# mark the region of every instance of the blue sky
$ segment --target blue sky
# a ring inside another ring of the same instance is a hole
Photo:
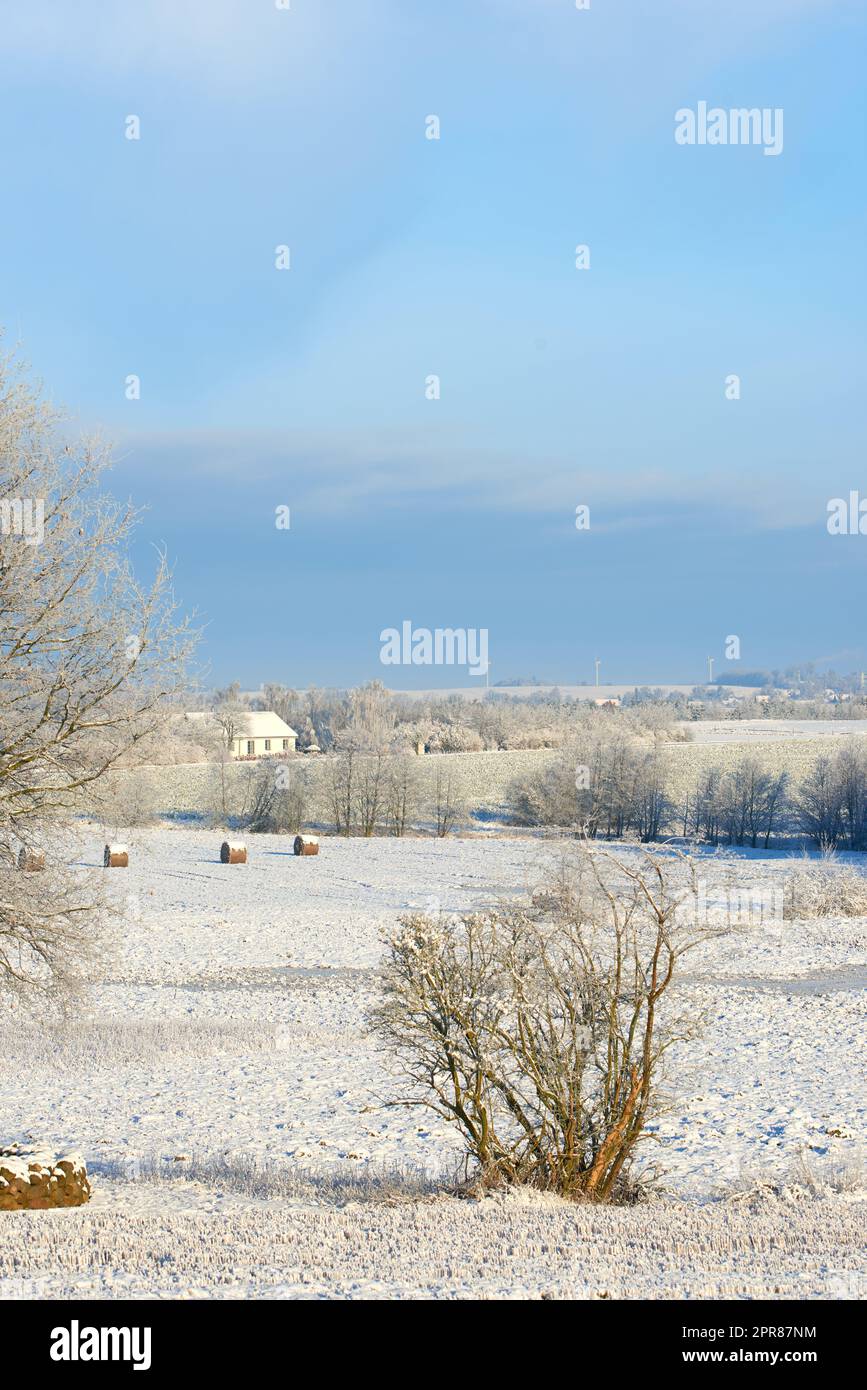
[[[865,15],[855,0],[662,0],[575,8],[571,0],[298,0],[283,12],[269,0],[138,0],[138,4],[41,2],[3,16],[4,219],[0,231],[0,318],[56,401],[118,442],[112,490],[147,506],[137,554],[145,566],[152,540],[168,545],[180,599],[208,622],[202,654],[217,681],[348,684],[379,675],[402,687],[469,684],[454,668],[383,668],[378,660],[383,627],[487,627],[494,681],[532,672],[563,683],[592,678],[595,655],[608,681],[701,680],[710,654],[725,675],[724,638],[739,634],[744,666],[828,661],[846,669],[867,665],[864,625],[866,536],[828,536],[827,499],[867,488],[864,441]],[[704,100],[711,106],[783,108],[784,149],[776,158],[753,146],[678,146],[673,113]],[[274,269],[275,246],[291,247],[291,271]],[[575,244],[590,245],[590,270],[574,269]],[[577,504],[591,505],[590,531],[574,529]],[[127,374],[141,376],[141,400],[124,398]],[[741,399],[725,399],[725,377],[741,376]],[[438,374],[442,398],[425,399],[425,377]],[[440,117],[441,140],[425,139],[425,117]],[[124,138],[127,115],[140,117],[141,140]],[[279,504],[291,507],[291,530],[274,527]]]

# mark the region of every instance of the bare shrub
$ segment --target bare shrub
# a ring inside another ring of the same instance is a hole
[[[383,832],[397,836],[403,835],[417,807],[418,777],[415,758],[408,756],[401,748],[374,746],[356,734],[343,732],[338,737],[335,749],[328,757],[326,788],[336,833],[347,835],[354,833],[367,837]]]
[[[137,828],[153,825],[157,819],[155,794],[152,780],[145,771],[136,769],[114,771],[98,782],[91,794],[91,811],[103,826],[117,828],[124,827]]]
[[[355,818],[355,776],[357,759],[355,749],[351,746],[329,758],[327,787],[331,811],[331,816],[337,833],[347,836],[351,834]]]
[[[340,747],[329,757],[328,774],[328,789],[332,818],[338,834],[349,835],[355,832],[367,837],[372,836],[379,825],[384,814],[387,795],[387,777],[388,755],[382,748],[366,749],[353,735],[342,735],[338,741]]]
[[[683,856],[663,857],[644,852],[637,865],[582,846],[573,869],[540,901],[457,916],[415,914],[404,918],[387,943],[380,1002],[372,1016],[373,1027],[396,1060],[405,1088],[400,1104],[426,1106],[460,1128],[468,1160],[484,1183],[527,1184],[570,1196],[607,1200],[628,1196],[634,1152],[659,1104],[658,1081],[663,1056],[675,1041],[693,1035],[693,1020],[673,1017],[663,1003],[680,957],[710,931],[684,922],[680,909],[697,895],[691,863]],[[676,892],[674,879],[686,864],[687,887]]]
[[[854,866],[841,864],[832,851],[827,851],[817,860],[805,856],[787,877],[785,885],[783,916],[788,919],[805,919],[829,916],[854,917],[867,916],[867,876]]]
[[[383,814],[386,791],[386,771],[388,756],[382,749],[377,749],[373,752],[360,758],[357,765],[357,773],[355,781],[355,805],[356,823],[361,834],[366,837],[372,836],[380,823]]]
[[[295,765],[275,759],[268,759],[251,770],[248,783],[246,805],[239,819],[243,827],[254,833],[298,833],[306,820],[308,801],[308,781],[306,770]]]

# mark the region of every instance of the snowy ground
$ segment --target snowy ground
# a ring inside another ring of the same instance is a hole
[[[324,840],[318,857],[296,859],[286,838],[250,837],[247,866],[219,864],[220,834],[180,828],[126,832],[132,866],[107,878],[125,906],[125,933],[105,983],[95,989],[89,1010],[57,1038],[21,1024],[0,1030],[8,1064],[0,1097],[0,1136],[82,1150],[95,1179],[95,1201],[80,1212],[0,1214],[0,1296],[154,1294],[405,1296],[710,1296],[714,1293],[852,1296],[863,1288],[863,1189],[833,1191],[840,1170],[864,1174],[864,1001],[867,982],[867,919],[764,923],[704,948],[691,962],[685,988],[708,1010],[705,1036],[674,1056],[668,1086],[679,1102],[661,1123],[650,1156],[665,1175],[665,1193],[651,1207],[590,1213],[550,1199],[469,1202],[429,1196],[383,1202],[362,1180],[398,1166],[437,1175],[453,1169],[457,1138],[431,1116],[384,1106],[392,1085],[364,1025],[383,930],[409,907],[465,908],[542,883],[559,850],[546,839]],[[788,866],[782,856],[708,857],[708,879],[733,872],[741,886],[777,884]],[[744,1201],[717,1200],[720,1193],[781,1181],[805,1161],[822,1190],[808,1199],[791,1186]],[[258,1185],[238,1177],[250,1166],[267,1178]],[[101,862],[96,837],[84,860]]]

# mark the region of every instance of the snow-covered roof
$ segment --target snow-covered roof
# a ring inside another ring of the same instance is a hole
[[[239,717],[238,728],[240,737],[257,738],[276,738],[297,737],[297,733],[272,711],[262,712],[250,712]]]
[[[272,711],[246,711],[233,716],[233,722],[236,730],[235,737],[246,738],[280,738],[297,737],[297,733]],[[185,716],[188,720],[199,721],[207,721],[216,725],[218,716],[212,711],[186,712]]]

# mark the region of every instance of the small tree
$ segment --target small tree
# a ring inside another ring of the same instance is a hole
[[[354,747],[350,745],[329,757],[328,768],[328,792],[333,823],[338,834],[351,835],[355,811],[355,793],[356,755]]]
[[[381,747],[376,750],[363,755],[358,759],[355,790],[356,821],[361,834],[366,837],[373,836],[379,824],[387,792],[387,771],[388,755]]]
[[[463,812],[463,804],[457,793],[451,768],[444,770],[442,764],[438,764],[436,772],[434,801],[433,806],[437,838],[445,838],[455,826]]]
[[[423,1105],[459,1127],[468,1159],[484,1182],[522,1183],[603,1201],[627,1195],[634,1153],[659,1105],[658,1080],[664,1055],[674,1042],[692,1035],[695,1022],[664,1009],[680,958],[709,932],[688,909],[698,893],[691,862],[681,855],[663,857],[645,852],[637,865],[582,846],[575,868],[550,891],[523,906],[506,906],[461,916],[409,915],[388,941],[380,1001],[372,1024],[397,1064],[405,1089],[397,1104]]]
[[[385,811],[386,823],[389,834],[400,837],[404,834],[416,808],[418,793],[417,757],[397,752],[390,758],[386,773],[385,798]]]

